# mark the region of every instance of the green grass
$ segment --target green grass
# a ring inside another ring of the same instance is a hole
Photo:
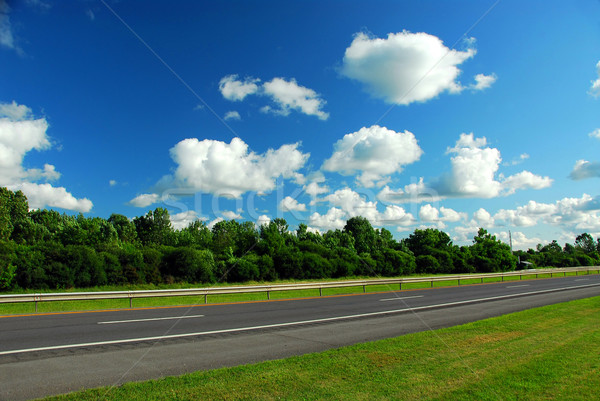
[[[129,299],[109,299],[106,300],[38,302],[37,313],[116,309],[129,308]],[[133,299],[133,306],[137,308],[184,305],[204,304],[204,296],[180,296],[178,297],[141,298]],[[115,291],[152,290],[163,289],[198,288],[200,285],[180,284],[162,285],[110,286],[81,289],[57,290],[43,292]],[[267,296],[266,292],[259,293],[211,295],[207,299],[208,303],[221,303],[242,302],[266,300]],[[282,280],[265,283],[250,282],[241,284],[235,283],[219,283],[210,287],[244,286],[249,285],[287,284],[313,282],[324,282],[369,279],[374,277],[353,277],[342,279],[303,280]],[[14,303],[12,304],[0,304],[0,315],[36,313],[35,303]],[[319,296],[319,290],[307,290],[275,291],[270,293],[270,299],[286,299]],[[363,293],[363,286],[330,288],[322,290],[322,296]],[[383,292],[399,290],[399,285],[370,285],[366,287],[366,292]],[[431,282],[407,283],[402,284],[402,290],[430,288]],[[458,280],[446,280],[432,283],[434,287],[458,286]],[[460,285],[469,285],[482,283],[480,279],[468,279],[460,281]],[[484,278],[483,283],[500,282],[503,278],[497,277]],[[512,277],[505,277],[503,281],[520,281],[519,275]],[[551,273],[540,273],[537,278],[550,278]],[[34,293],[40,291],[20,291],[17,293]],[[523,279],[534,279],[536,276],[523,276]],[[567,273],[567,276],[575,275],[575,272]],[[427,275],[414,275],[413,278]]]
[[[598,399],[600,391],[600,296],[529,310],[446,329],[420,333],[281,360],[202,372],[139,383],[129,383],[119,387],[95,389],[47,399],[54,400],[314,400],[326,399],[349,400],[585,400]]]

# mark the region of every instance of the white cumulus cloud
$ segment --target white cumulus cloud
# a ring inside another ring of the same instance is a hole
[[[384,202],[395,203],[403,203],[408,202],[413,203],[426,202],[435,202],[444,198],[439,194],[437,190],[425,184],[422,176],[419,181],[408,184],[401,188],[395,190],[390,188],[389,186],[385,186],[377,195],[378,199]]]
[[[456,211],[450,208],[441,207],[438,209],[434,207],[430,204],[426,204],[420,207],[419,213],[419,217],[422,221],[430,223],[443,222],[456,222],[467,219],[466,213]]]
[[[596,129],[590,133],[589,132],[589,136],[593,138],[600,139],[600,128]]]
[[[467,134],[462,133],[453,148],[447,148],[447,154],[452,154],[450,172],[434,180],[430,184],[426,184],[422,178],[417,182],[409,184],[402,189],[393,190],[386,185],[378,195],[378,199],[389,202],[420,202],[427,201],[431,202],[447,198],[490,198],[510,195],[519,190],[548,188],[554,181],[548,177],[544,177],[525,171],[506,177],[501,174],[497,174],[502,159],[499,149],[487,147],[487,141],[485,137],[479,138],[474,137],[473,133]]]
[[[285,211],[306,211],[306,205],[298,202],[297,200],[289,196],[286,196],[285,198],[280,201],[279,206],[280,210]]]
[[[590,178],[600,177],[600,162],[592,162],[584,160],[578,160],[575,165],[569,177],[574,180],[580,180]]]
[[[270,223],[271,219],[266,215],[260,215],[257,220],[256,222],[256,226],[259,227],[264,226],[262,225],[267,225]]]
[[[156,194],[141,194],[132,199],[129,203],[132,205],[136,207],[146,207],[156,203],[160,201],[161,199],[160,195]]]
[[[0,104],[0,115],[14,121],[18,121],[27,119],[32,117],[32,110],[28,107],[24,105],[18,105],[13,99],[12,103],[8,103]]]
[[[260,80],[253,78],[247,78],[243,81],[238,79],[238,75],[232,74],[234,75],[229,75],[222,78],[219,83],[219,89],[223,97],[231,101],[242,101],[246,96],[257,93],[259,90],[258,84]]]
[[[321,186],[318,182],[313,181],[303,186],[303,190],[313,198],[317,197],[319,195],[330,192],[329,191],[329,187],[325,185]]]
[[[457,80],[461,72],[459,65],[476,55],[476,50],[470,47],[464,51],[450,49],[436,36],[425,33],[413,33],[406,31],[388,34],[387,38],[376,38],[363,33],[356,34],[350,46],[346,49],[341,70],[342,74],[363,83],[371,94],[393,104],[407,105],[414,102],[424,102],[435,97],[444,92],[460,93],[465,87]],[[475,77],[476,82],[471,89],[485,89],[495,81],[495,76],[479,74]]]
[[[187,211],[181,212],[170,216],[171,224],[174,230],[179,230],[183,229],[187,227],[192,223],[198,220],[205,220],[205,218],[199,217],[197,213],[191,209]]]
[[[473,78],[475,79],[475,83],[470,86],[472,90],[481,90],[489,88],[497,79],[497,77],[495,74],[489,75],[482,74],[478,74]]]
[[[450,176],[442,178],[440,189],[443,194],[464,197],[476,197],[489,198],[498,196],[502,188],[502,184],[495,179],[495,175],[498,169],[501,158],[499,150],[495,148],[484,147],[487,142],[485,137],[476,139],[472,133],[461,135],[454,148],[448,149],[448,153],[455,154],[451,159],[452,170]]]
[[[310,217],[309,220],[309,226],[315,227],[324,231],[331,230],[340,229],[340,230],[344,228],[346,221],[346,213],[339,208],[331,207],[324,216],[315,211]]]
[[[242,218],[241,214],[233,211],[223,211],[222,214],[226,219],[231,220],[240,219]]]
[[[333,206],[324,216],[314,212],[309,219],[310,225],[326,230],[330,229],[343,228],[346,220],[352,217],[360,216],[365,218],[370,221],[373,226],[393,225],[398,226],[406,226],[415,224],[415,219],[413,215],[406,212],[403,208],[396,205],[387,205],[383,212],[379,211],[377,202],[365,200],[365,197],[349,188],[342,188],[320,200],[326,202]]]
[[[324,162],[323,167],[324,171],[335,171],[345,175],[349,175],[359,172],[360,174],[357,179],[360,184],[365,187],[381,186],[387,181],[386,176],[402,171],[403,166],[416,162],[423,153],[414,135],[410,131],[398,132],[377,125],[369,127],[363,127],[359,131],[345,135],[342,139],[338,140],[334,146],[334,152],[330,158]]]
[[[313,115],[322,120],[328,119],[329,113],[323,111],[322,108],[326,103],[314,90],[298,85],[295,79],[288,81],[282,78],[275,78],[263,85],[264,94],[270,97],[278,107],[274,109],[268,106],[263,111],[272,112],[286,116],[290,114],[290,110],[296,110],[308,115]]]
[[[531,189],[535,189],[537,190],[550,187],[553,181],[551,178],[539,176],[525,170],[504,179],[502,183],[503,190],[505,195],[509,195],[514,193],[518,190]]]
[[[267,97],[272,101],[272,105],[265,105],[260,110],[265,113],[272,113],[285,116],[289,115],[292,110],[308,115],[312,115],[317,117],[322,120],[327,120],[330,114],[322,110],[326,103],[317,92],[312,89],[299,85],[294,78],[287,80],[281,77],[277,77],[263,84],[260,79],[248,77],[244,80],[239,80],[237,75],[229,75],[224,77],[220,81],[219,88],[222,95],[227,99],[233,101],[242,101],[248,96],[253,94]]]
[[[45,163],[42,169],[32,168],[28,169],[23,166],[23,161],[26,154],[33,150],[41,151],[51,149],[51,144],[46,132],[49,126],[45,118],[34,118],[31,109],[24,105],[20,105],[13,101],[12,103],[0,104],[0,185],[12,190],[21,190],[27,197],[31,208],[55,207],[82,212],[89,212],[94,204],[87,198],[77,199],[63,187],[55,187],[48,183],[39,184],[35,181],[57,181],[61,175],[52,164]]]
[[[491,214],[486,210],[482,208],[479,209],[473,213],[473,217],[474,221],[478,224],[479,227],[490,227],[494,226],[495,221]]]
[[[535,248],[537,244],[544,242],[539,238],[535,237],[531,238],[527,237],[524,233],[519,231],[513,232],[509,236],[509,232],[504,231],[499,233],[493,233],[497,238],[508,244],[512,236],[512,241],[513,249],[517,249],[524,250],[531,248]]]
[[[270,149],[263,154],[257,154],[251,151],[246,143],[239,138],[233,138],[229,144],[221,141],[205,139],[201,141],[196,138],[184,139],[174,146],[170,151],[172,159],[176,162],[177,168],[174,175],[171,179],[174,185],[226,197],[240,197],[244,192],[253,191],[264,193],[274,190],[277,177],[289,178],[293,177],[297,170],[303,167],[310,154],[298,151],[299,143],[284,145],[277,149]]]
[[[421,207],[419,211],[419,218],[424,222],[437,222],[439,219],[439,210],[431,205],[430,204],[426,204],[422,206]]]
[[[47,183],[42,184],[28,182],[24,182],[7,187],[13,190],[21,190],[27,196],[30,209],[39,209],[47,207],[54,207],[81,212],[88,212],[93,208],[93,204],[88,198],[77,199],[63,187],[55,187]]]

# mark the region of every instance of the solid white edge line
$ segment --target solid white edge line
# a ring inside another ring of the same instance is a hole
[[[256,330],[307,324],[328,322],[358,318],[414,311],[419,311],[443,307],[461,305],[494,300],[513,298],[521,296],[532,295],[565,290],[576,289],[599,286],[600,284],[586,284],[588,285],[566,287],[515,294],[446,303],[416,307],[343,316],[310,320],[256,326],[191,333],[128,339],[85,343],[64,345],[5,351],[0,352],[0,356],[20,353],[55,350],[84,347],[151,341],[157,341],[169,339],[230,333]]]
[[[420,298],[424,297],[424,295],[419,295],[417,296],[400,297],[392,298],[381,299],[379,300],[380,302],[387,301],[392,301],[403,300],[407,299]]]
[[[520,285],[507,286],[504,288],[514,288],[527,287],[530,285],[528,284],[524,284]]]
[[[167,317],[158,318],[138,319],[129,320],[113,321],[109,321],[97,322],[97,324],[115,324],[122,323],[145,322],[152,321],[171,320],[184,319],[204,317],[204,315],[191,315],[187,316],[183,316]]]

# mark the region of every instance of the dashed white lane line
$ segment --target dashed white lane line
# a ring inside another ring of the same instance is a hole
[[[415,298],[420,298],[424,297],[423,295],[419,295],[420,296],[397,297],[393,298],[380,299],[379,301],[383,302],[386,301],[396,301]]]
[[[131,320],[111,321],[97,322],[97,324],[115,324],[123,323],[146,322],[152,321],[169,320],[175,320],[182,319],[197,318],[204,317],[204,315],[190,315],[188,316],[181,316],[167,317],[159,318],[137,319]]]
[[[504,287],[507,288],[514,288],[527,287],[530,285],[526,284],[522,284],[524,285],[516,285]]]

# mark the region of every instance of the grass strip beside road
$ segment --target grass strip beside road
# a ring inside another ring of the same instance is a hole
[[[119,309],[129,308],[129,299],[106,299],[104,300],[67,301],[38,302],[37,313],[43,313]],[[196,305],[204,303],[204,296],[178,296],[176,297],[139,298],[133,299],[133,306],[137,308],[184,305]],[[267,300],[266,292],[214,295],[209,295],[207,299],[208,303],[223,303],[256,301]],[[118,291],[130,291],[152,289],[196,288],[197,286],[187,284],[155,287],[151,285],[98,287],[90,289],[75,289],[67,291],[47,291],[50,292]],[[35,305],[32,301],[27,303],[0,304],[0,315],[26,314],[35,313]],[[270,299],[285,299],[309,297],[316,297],[320,295],[318,289],[304,290],[276,291],[270,292]],[[520,281],[520,276],[511,276],[507,277],[491,277],[483,279],[464,279],[460,281],[460,285],[466,285],[506,281]],[[322,290],[322,296],[363,293],[363,286],[328,288]],[[233,283],[225,283],[215,286],[219,287],[253,285],[270,285],[314,282],[318,280],[299,280],[301,281],[285,281],[237,284]],[[370,285],[366,286],[366,292],[376,292],[399,291],[399,285]],[[422,282],[418,283],[402,283],[402,290],[428,288],[432,287],[431,282]],[[434,281],[433,288],[455,286],[459,284],[457,280]],[[335,279],[319,280],[320,282],[365,279],[368,277],[356,277],[345,279]],[[551,278],[551,273],[539,273],[537,278]],[[536,278],[535,275],[524,276],[523,280]],[[569,272],[566,276],[574,276],[576,272]],[[553,277],[559,277],[555,272]]]
[[[95,389],[47,399],[52,400],[187,400],[191,399],[214,400],[258,399],[265,400],[288,399],[316,400],[321,399],[352,400],[411,400],[415,399],[432,400],[585,400],[597,399],[600,386],[600,296],[538,308],[441,330],[420,333],[281,360],[202,372],[139,383],[129,383],[120,387]]]

